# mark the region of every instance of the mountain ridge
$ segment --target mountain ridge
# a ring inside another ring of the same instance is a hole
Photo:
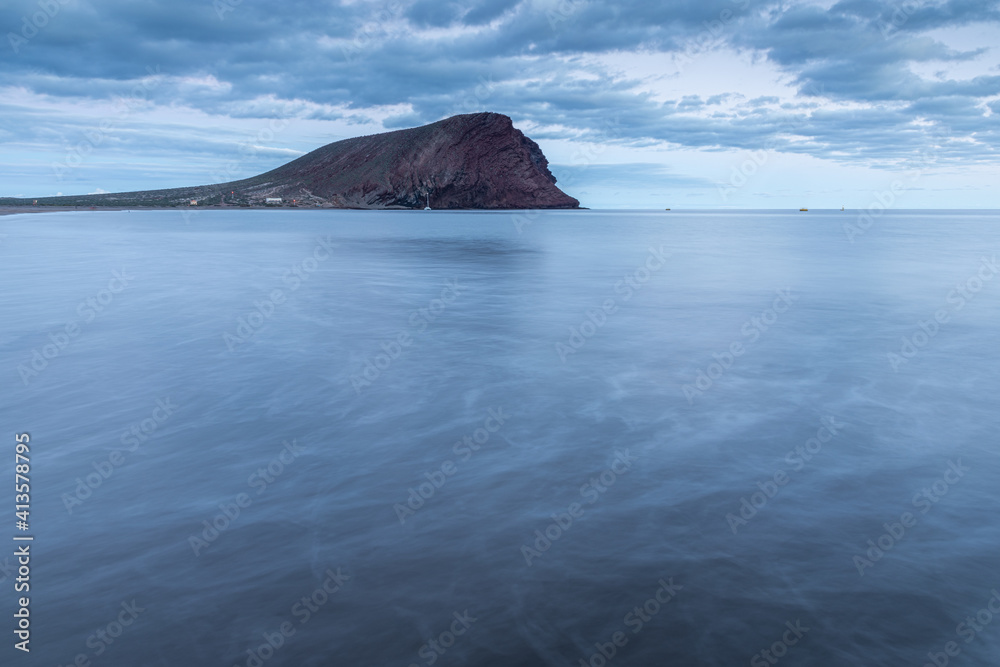
[[[272,170],[256,176],[220,184],[131,192],[37,198],[39,205],[158,207],[189,206],[194,199],[200,205],[263,205],[266,198],[281,198],[284,204],[311,207],[365,209],[421,209],[429,202],[433,209],[494,209],[579,208],[579,202],[560,190],[539,145],[515,128],[509,117],[491,111],[450,117],[427,125],[341,140],[321,147]],[[29,205],[30,199],[0,199],[0,205],[15,202]]]

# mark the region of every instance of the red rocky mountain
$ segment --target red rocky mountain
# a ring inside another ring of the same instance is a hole
[[[284,204],[341,208],[388,209],[423,208],[428,201],[433,209],[509,209],[578,208],[580,203],[557,188],[547,160],[537,144],[514,127],[509,116],[486,112],[455,116],[425,126],[344,140],[328,144],[276,169],[251,178],[215,185],[137,192],[46,198],[38,204],[124,206],[166,206],[189,205],[192,199],[201,204],[263,204],[266,198],[281,198]]]

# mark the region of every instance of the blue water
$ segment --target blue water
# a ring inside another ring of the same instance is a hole
[[[853,212],[570,212],[526,213],[283,211],[208,211],[186,216],[172,212],[91,212],[0,217],[0,357],[5,481],[13,477],[14,433],[31,437],[31,530],[14,529],[13,489],[5,482],[4,615],[14,612],[13,534],[31,534],[31,655],[16,651],[8,615],[3,664],[92,665],[488,665],[895,665],[1000,664],[1000,596],[998,490],[1000,280],[992,263],[1000,247],[1000,214],[983,212],[888,212],[861,229]]]

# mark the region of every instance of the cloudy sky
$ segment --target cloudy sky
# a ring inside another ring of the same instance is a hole
[[[1000,0],[864,0],[779,2],[744,0],[390,0],[4,0],[0,9],[0,196],[37,196],[156,188],[228,181],[262,172],[331,141],[431,122],[455,114],[486,110],[504,113],[542,146],[563,189],[592,208],[855,208],[871,206],[878,193],[897,186],[899,208],[996,208],[1000,165]]]

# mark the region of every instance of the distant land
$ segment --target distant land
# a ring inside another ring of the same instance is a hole
[[[514,127],[509,116],[486,112],[454,116],[425,126],[344,140],[328,144],[276,169],[254,177],[226,183],[159,190],[35,198],[0,198],[0,206],[9,207],[98,207],[120,207],[259,206],[280,198],[282,206],[354,209],[422,209],[428,204],[435,209],[579,209],[579,202],[557,188],[547,160],[537,144]]]

